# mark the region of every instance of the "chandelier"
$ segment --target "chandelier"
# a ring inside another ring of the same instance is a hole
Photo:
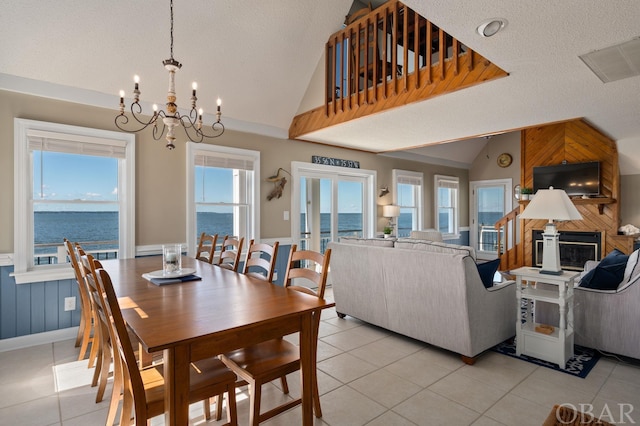
[[[147,122],[142,117],[142,108],[139,102],[140,92],[138,75],[134,76],[133,101],[130,106],[131,116],[135,121],[129,125],[129,117],[125,115],[124,90],[120,91],[119,113],[115,118],[115,124],[120,130],[131,133],[135,133],[143,130],[153,125],[153,138],[158,141],[166,131],[167,148],[171,150],[175,148],[175,128],[182,126],[189,140],[199,143],[206,138],[214,138],[222,135],[224,131],[224,126],[221,121],[221,99],[217,99],[216,121],[211,125],[211,134],[203,128],[203,108],[197,109],[197,99],[196,95],[197,83],[192,84],[191,109],[188,115],[181,115],[178,111],[178,107],[176,103],[175,82],[175,74],[183,65],[173,58],[173,0],[170,0],[170,58],[163,61],[163,65],[169,73],[169,86],[167,97],[166,110],[158,110],[158,106],[154,103],[152,116]]]

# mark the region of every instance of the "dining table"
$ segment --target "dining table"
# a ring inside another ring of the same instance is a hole
[[[186,256],[182,257],[182,269],[202,279],[165,285],[157,285],[144,278],[143,274],[157,274],[162,268],[162,256],[148,256],[128,259],[114,259],[101,261],[103,268],[109,273],[127,325],[137,337],[145,351],[151,354],[162,352],[165,384],[165,425],[183,426],[189,423],[189,363],[267,340],[299,332],[302,412],[302,424],[311,426],[313,422],[312,385],[316,372],[316,355],[314,347],[313,313],[335,305],[329,301],[263,281]]]

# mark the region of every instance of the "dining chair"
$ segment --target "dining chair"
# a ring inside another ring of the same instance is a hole
[[[96,348],[96,363],[91,384],[92,387],[98,386],[96,397],[96,403],[102,402],[109,377],[110,367],[112,359],[108,325],[105,321],[100,318],[96,295],[98,290],[95,286],[95,280],[92,276],[92,269],[94,260],[92,255],[87,254],[79,245],[75,248],[78,256],[78,265],[82,278],[85,283],[93,315],[94,327],[93,341],[92,345]]]
[[[207,262],[211,264],[213,263],[216,247],[218,236],[218,234],[209,235],[203,231],[200,237],[198,248],[195,257],[196,259]]]
[[[285,394],[289,393],[286,375],[294,372],[300,369],[300,352],[298,346],[282,338],[276,338],[248,347],[232,351],[220,356],[221,361],[239,376],[238,377],[249,385],[250,403],[250,424],[254,426],[301,403],[301,398],[290,401],[264,413],[260,413],[261,389],[262,385],[276,379],[280,378],[282,389]],[[307,250],[297,251],[297,247],[293,244],[288,261],[284,285],[289,289],[302,292],[323,299],[326,283],[331,253],[331,249],[327,249],[324,254]],[[322,417],[315,364],[312,369],[313,399],[314,411],[317,418]],[[317,341],[321,312],[313,312],[313,352],[317,353]],[[311,284],[311,287],[304,286],[300,281]],[[291,282],[295,279],[296,283]]]
[[[227,269],[237,272],[239,265],[244,241],[244,237],[238,239],[231,236],[225,236],[222,245],[218,265]]]
[[[82,275],[79,267],[77,254],[72,243],[66,238],[64,238],[64,244],[66,251],[68,257],[74,270],[75,277],[78,287],[79,296],[80,300],[81,314],[79,326],[75,344],[76,347],[80,346],[78,361],[83,360],[86,356],[93,339],[92,333],[93,325],[93,314],[86,283]],[[89,369],[93,366],[90,359]]]
[[[139,369],[125,321],[109,275],[104,269],[97,269],[98,279],[96,283],[103,297],[103,305],[106,318],[110,319],[115,354],[120,358],[121,370],[123,374],[122,395],[122,407],[120,417],[120,425],[131,424],[131,413],[134,413],[135,425],[139,426],[146,425],[149,419],[164,413],[164,379],[162,375],[163,366],[153,365],[143,369]],[[235,397],[235,386],[236,376],[218,359],[213,357],[207,359],[191,363],[189,382],[190,386],[189,399],[190,403],[207,400],[211,397],[227,393],[227,425],[237,426],[237,413]]]
[[[278,240],[272,245],[264,243],[254,243],[254,240],[251,240],[247,252],[247,256],[244,265],[243,273],[245,274],[271,283],[273,280],[275,264],[279,245]]]

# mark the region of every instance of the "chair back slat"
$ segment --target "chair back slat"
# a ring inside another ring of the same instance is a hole
[[[276,241],[273,246],[265,243],[255,243],[251,239],[249,246],[244,266],[244,274],[252,276],[266,281],[270,283],[273,281],[274,270],[279,244],[280,243]]]
[[[211,264],[213,262],[218,236],[218,234],[210,235],[202,232],[200,239],[198,248],[195,257],[196,259],[207,262]]]
[[[229,236],[225,236],[221,250],[218,265],[236,272],[238,271],[242,249],[244,241],[244,237],[239,239]]]

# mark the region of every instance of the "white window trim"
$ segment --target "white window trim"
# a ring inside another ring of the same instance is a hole
[[[198,243],[196,234],[197,230],[197,219],[196,214],[194,189],[195,185],[195,158],[198,153],[216,154],[223,157],[242,157],[253,162],[253,186],[254,186],[252,203],[253,207],[250,221],[250,225],[253,232],[249,239],[260,240],[260,152],[258,151],[199,143],[187,142],[186,168],[187,172],[186,181],[186,233],[187,251],[190,256],[194,256]]]
[[[417,230],[422,230],[424,222],[424,174],[421,172],[417,172],[398,169],[392,169],[392,182],[394,190],[393,193],[393,204],[398,206],[398,183],[405,178],[408,180],[417,181],[420,188],[415,195],[416,196],[417,218]],[[395,235],[398,235],[398,229],[394,230]],[[398,225],[398,220],[396,220],[396,229]]]
[[[33,223],[32,182],[33,176],[29,150],[29,134],[33,132],[51,132],[65,134],[70,140],[85,141],[101,144],[125,144],[125,158],[119,167],[118,186],[120,204],[119,213],[119,258],[130,258],[135,256],[135,135],[120,132],[15,118],[14,123],[14,271],[13,275],[17,284],[50,281],[74,277],[72,269],[67,265],[42,265],[34,267],[29,259],[33,259]]]
[[[455,225],[454,223],[455,233],[446,233],[442,235],[444,240],[453,239],[460,239],[460,179],[456,176],[440,175],[436,174],[434,177],[434,219],[435,229],[439,231],[439,203],[438,190],[440,187],[439,182],[445,180],[454,181],[457,183],[457,187],[455,205]]]
[[[340,176],[364,178],[366,182],[363,195],[363,208],[367,208],[363,218],[363,237],[370,238],[375,235],[376,213],[376,208],[375,201],[377,197],[375,192],[377,176],[377,172],[374,170],[340,167],[312,163],[292,161],[291,166],[292,184],[291,207],[291,237],[293,244],[300,245],[300,215],[301,195],[300,180],[301,176],[314,176],[331,179],[337,184],[337,178]],[[332,190],[332,206],[337,205],[337,192],[334,187]],[[337,235],[337,223],[332,223],[332,235]]]

